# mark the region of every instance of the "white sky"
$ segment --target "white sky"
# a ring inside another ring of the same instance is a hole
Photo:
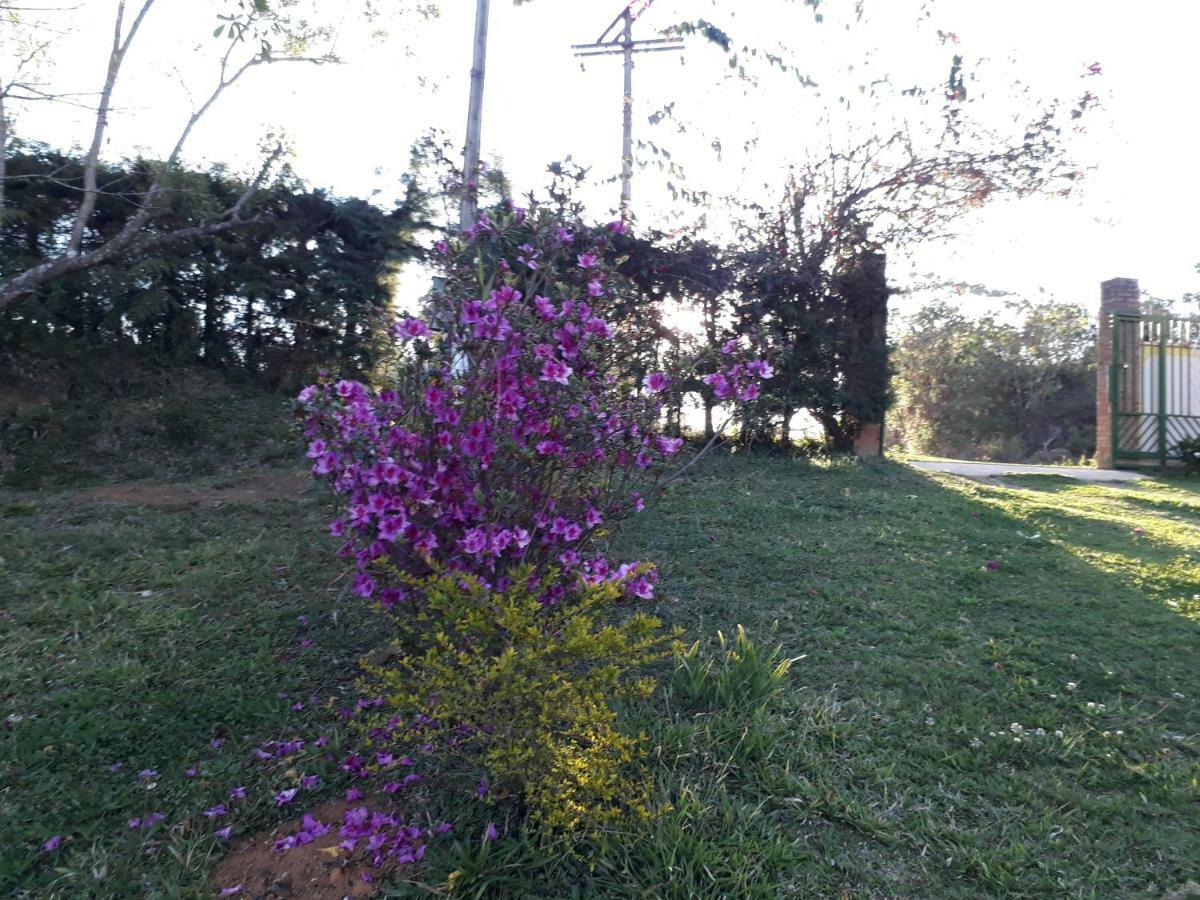
[[[686,187],[760,198],[763,184],[779,185],[786,162],[813,148],[846,142],[869,123],[874,106],[860,97],[846,110],[838,96],[858,97],[856,86],[887,74],[895,86],[944,80],[952,52],[962,52],[980,80],[968,83],[974,112],[998,124],[1029,105],[1013,93],[1019,81],[1036,97],[1059,96],[1072,102],[1089,89],[1103,102],[1069,144],[1089,173],[1078,195],[1068,200],[1038,198],[992,205],[963,222],[963,237],[892,261],[889,275],[902,287],[923,275],[1095,305],[1100,280],[1119,275],[1137,277],[1155,295],[1173,297],[1200,287],[1199,175],[1195,161],[1200,140],[1200,76],[1193,46],[1200,31],[1200,0],[932,0],[865,0],[865,20],[852,22],[853,0],[826,0],[822,25],[799,0],[659,0],[637,25],[641,38],[684,18],[709,18],[746,42],[768,47],[783,43],[821,89],[803,88],[778,71],[760,69],[755,87],[731,77],[723,54],[694,37],[685,53],[640,56],[635,77],[635,137],[667,147],[688,166]],[[388,37],[369,41],[366,26],[349,12],[356,0],[320,0],[319,13],[338,26],[339,67],[280,65],[257,70],[206,119],[189,147],[188,160],[248,167],[266,131],[286,132],[295,150],[294,167],[308,182],[345,194],[395,196],[414,139],[429,127],[444,129],[457,143],[463,133],[475,2],[443,0],[443,16],[430,22],[408,15],[391,19]],[[484,125],[485,155],[499,159],[519,191],[543,186],[546,163],[570,155],[605,178],[620,170],[620,58],[591,59],[583,71],[569,44],[593,40],[622,7],[623,0],[539,0],[520,7],[493,0]],[[211,35],[221,2],[158,0],[124,70],[106,153],[164,154],[187,113],[186,82],[197,97],[211,78],[220,44]],[[102,78],[115,0],[84,0],[57,20],[70,31],[58,40],[43,71],[48,83],[63,90],[96,90]],[[45,105],[18,112],[17,133],[56,144],[84,143],[89,136],[80,112]],[[672,206],[660,175],[647,168],[635,175],[635,207],[641,222],[665,223]],[[680,135],[671,121],[651,127],[646,116],[672,100],[689,133]],[[588,194],[598,218],[614,206],[619,188],[611,182]],[[957,49],[938,42],[939,27],[961,37]],[[1087,63],[1102,63],[1102,77],[1080,80]],[[726,151],[719,163],[708,145],[717,135]],[[997,301],[970,297],[968,303],[981,310]],[[746,153],[740,145],[752,135],[758,142]],[[404,0],[379,0],[388,9]]]

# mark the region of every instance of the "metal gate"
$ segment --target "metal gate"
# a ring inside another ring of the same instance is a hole
[[[1110,379],[1114,457],[1119,464],[1153,460],[1164,467],[1170,459],[1179,458],[1178,445],[1182,439],[1200,436],[1200,319],[1116,313],[1113,317],[1112,330],[1113,352]]]

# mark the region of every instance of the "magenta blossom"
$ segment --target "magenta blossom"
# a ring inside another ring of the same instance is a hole
[[[425,322],[417,318],[407,318],[397,323],[393,328],[393,332],[396,337],[402,339],[426,339],[432,337],[433,332]]]
[[[643,381],[644,386],[652,393],[658,393],[666,389],[669,385],[670,381],[667,375],[662,372],[654,372],[646,375]]]

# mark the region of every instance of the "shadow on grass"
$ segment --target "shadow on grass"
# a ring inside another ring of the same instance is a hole
[[[816,892],[857,890],[930,896],[1124,894],[1186,881],[1186,859],[1200,856],[1200,837],[1187,825],[1198,792],[1192,780],[1200,677],[1190,661],[1200,625],[1167,604],[1200,579],[1194,558],[1132,533],[1131,525],[1088,521],[1085,510],[1048,509],[1045,495],[923,473],[887,461],[815,463],[757,459],[714,462],[621,537],[620,550],[661,564],[669,619],[701,637],[743,622],[757,638],[781,640],[788,655],[807,655],[794,671],[792,727],[777,751],[786,770],[801,773],[811,788],[806,817],[766,796],[818,860],[790,887]],[[1111,503],[1114,491],[1095,488],[1095,504]],[[890,840],[863,839],[863,828]]]

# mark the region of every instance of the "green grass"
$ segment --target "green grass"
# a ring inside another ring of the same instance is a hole
[[[454,869],[466,897],[1186,897],[1200,870],[1200,665],[1200,481],[1164,480],[1120,488],[1039,480],[1015,489],[915,471],[887,461],[817,463],[754,458],[713,461],[628,527],[616,547],[621,556],[660,562],[662,615],[716,652],[715,633],[743,624],[760,647],[796,659],[776,691],[762,703],[707,699],[667,679],[654,705],[626,711],[632,727],[647,733],[658,799],[671,807],[641,833],[603,837],[570,857],[521,833],[482,849],[476,837],[486,812],[464,813],[461,845],[437,847],[419,881],[434,884]],[[218,848],[194,813],[236,781],[268,792],[270,777],[246,752],[258,741],[308,733],[328,720],[319,710],[293,714],[277,692],[327,697],[353,678],[352,658],[372,640],[371,623],[344,596],[314,498],[172,511],[85,504],[64,496],[0,495],[3,594],[0,690],[4,714],[24,717],[0,735],[5,768],[0,798],[0,889],[64,896],[196,896]],[[152,806],[184,823],[145,842],[122,827],[130,812]],[[299,652],[295,617],[304,612],[315,622],[316,647]],[[149,792],[130,774],[147,765],[168,774]],[[279,819],[269,802],[260,802],[240,830]],[[40,841],[59,832],[67,841],[54,858],[38,852]],[[421,896],[422,886],[400,884],[390,896]],[[203,778],[184,779],[182,769],[200,762]],[[213,735],[231,736],[220,752],[207,749]],[[119,759],[127,771],[111,776],[103,766]]]
[[[0,758],[6,761],[0,791],[0,896],[20,887],[60,897],[203,896],[206,870],[220,850],[199,810],[217,804],[232,785],[247,785],[252,801],[238,823],[238,834],[280,818],[269,799],[279,775],[250,755],[258,742],[311,736],[317,728],[328,728],[328,714],[318,707],[352,681],[356,656],[373,642],[370,617],[345,598],[321,535],[326,517],[314,498],[187,509],[152,509],[25,494],[0,501],[0,591],[6,598],[0,613],[0,719]],[[127,818],[157,811],[167,814],[166,824],[147,835],[126,828]],[[64,836],[64,847],[49,861],[38,848],[53,833]],[[135,774],[148,767],[162,773],[148,788]],[[296,620],[303,613],[311,620],[306,630]],[[197,778],[184,777],[189,767],[199,767]],[[300,648],[306,634],[314,645]]]

